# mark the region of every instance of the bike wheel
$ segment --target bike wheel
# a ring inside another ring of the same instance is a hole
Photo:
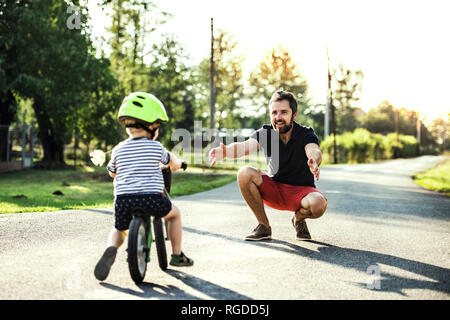
[[[161,218],[154,218],[153,221],[154,233],[158,259],[159,265],[162,270],[166,270],[168,265],[167,260],[167,254],[166,250],[164,234],[163,229],[163,223]]]
[[[147,238],[147,227],[146,223],[144,219],[139,217],[135,217],[131,220],[128,237],[128,263],[130,274],[132,278],[135,283],[142,283],[146,273],[147,265],[147,257],[149,252]]]

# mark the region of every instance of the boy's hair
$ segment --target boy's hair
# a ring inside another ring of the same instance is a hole
[[[125,126],[130,132],[131,133],[136,132],[134,131],[144,130],[149,133],[150,133],[150,137],[152,140],[154,136],[157,129],[150,129],[142,123],[132,118],[125,118],[125,117],[121,119],[121,124],[125,125]]]
[[[140,124],[135,120],[130,118],[126,118],[121,121],[124,126],[131,131],[144,130],[144,129],[141,124]]]
[[[273,102],[278,101],[286,100],[288,101],[293,114],[297,113],[297,102],[293,93],[286,91],[281,90],[277,90],[272,96],[269,103],[269,107]]]
[[[123,119],[123,120],[122,124],[126,126],[127,125],[133,125],[137,123],[136,120],[130,118],[127,118]]]

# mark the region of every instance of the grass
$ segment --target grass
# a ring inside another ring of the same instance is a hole
[[[415,182],[424,188],[432,190],[443,193],[448,196],[450,196],[450,159],[440,164],[435,167],[420,173],[413,176]]]
[[[34,169],[9,173],[0,174],[0,213],[34,212],[107,207],[113,206],[113,184],[104,167],[86,167],[75,170],[40,170]],[[171,196],[191,194],[222,186],[236,180],[236,171],[223,169],[214,171],[191,168],[186,172],[174,173],[172,179]],[[60,191],[64,195],[54,195],[54,191]]]

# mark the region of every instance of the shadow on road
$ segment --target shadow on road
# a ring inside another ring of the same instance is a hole
[[[135,296],[141,298],[153,298],[162,300],[167,299],[196,300],[202,299],[190,294],[173,285],[165,286],[153,283],[145,282],[136,286],[143,291],[139,291],[128,288],[124,288],[111,284],[102,282],[100,285],[106,288]],[[168,269],[166,273],[181,281],[190,287],[208,296],[213,299],[224,300],[249,300],[251,298],[229,289],[223,287],[206,280],[191,275],[181,271]]]
[[[167,286],[157,285],[159,284],[145,282],[137,286],[143,291],[134,290],[130,288],[124,288],[113,284],[101,282],[100,285],[106,288],[135,296],[144,299],[149,298],[153,298],[162,300],[167,299],[177,299],[194,300],[198,300],[199,298],[189,294],[182,290],[172,285]]]
[[[340,247],[317,241],[311,240],[306,241],[322,246],[317,248],[318,251],[308,249],[286,241],[274,239],[266,241],[252,242],[254,241],[244,241],[243,239],[216,233],[204,231],[188,227],[184,227],[185,231],[235,242],[244,243],[250,246],[257,246],[324,262],[367,273],[368,266],[386,265],[401,269],[429,279],[430,280],[422,280],[407,278],[391,274],[382,270],[380,275],[381,288],[376,291],[391,292],[395,292],[403,295],[407,295],[401,290],[408,289],[426,289],[441,292],[450,293],[450,269],[445,268],[421,262],[370,251]],[[357,283],[353,284],[357,286],[366,287],[367,284]]]
[[[191,275],[181,271],[168,269],[166,272],[184,283],[192,288],[201,292],[209,296],[214,299],[223,300],[250,300],[251,298],[241,294],[237,292],[223,287],[206,280]]]

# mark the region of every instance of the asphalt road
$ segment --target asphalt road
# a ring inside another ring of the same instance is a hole
[[[256,221],[240,194],[236,182],[211,191],[189,196],[178,197],[173,200],[182,210],[184,227],[183,250],[196,261],[193,267],[178,268],[170,267],[165,273],[159,269],[154,249],[145,282],[138,286],[130,279],[126,259],[125,245],[120,248],[118,256],[109,276],[104,282],[97,281],[93,274],[94,266],[105,249],[107,236],[112,225],[112,208],[38,213],[0,214],[0,299],[264,299],[439,299],[448,300],[450,296],[450,261],[449,257],[450,231],[450,198],[422,189],[411,180],[411,175],[443,161],[444,157],[425,156],[420,158],[359,165],[341,165],[322,168],[321,177],[317,185],[329,199],[327,212],[318,220],[307,220],[313,241],[299,241],[295,239],[295,231],[290,223],[291,213],[267,209],[274,239],[262,242],[247,242],[242,240],[256,225]]]

